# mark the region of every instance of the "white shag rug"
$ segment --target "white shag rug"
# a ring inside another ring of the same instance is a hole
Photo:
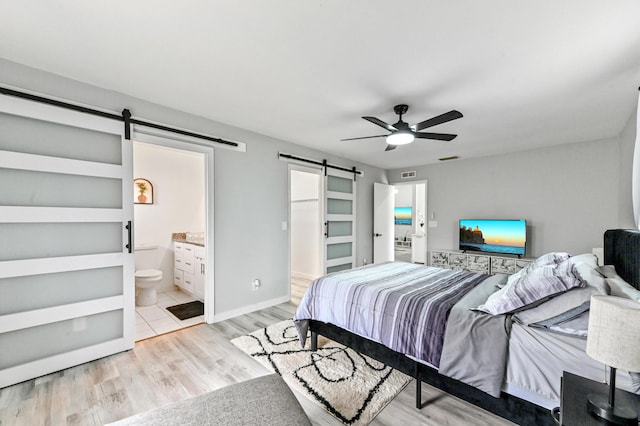
[[[348,425],[366,425],[411,381],[410,377],[381,363],[322,337],[318,338],[318,349],[315,353],[309,349],[310,339],[308,339],[305,348],[301,348],[293,321],[287,320],[232,340],[233,344],[269,369],[281,375],[288,384],[319,404],[339,420]]]

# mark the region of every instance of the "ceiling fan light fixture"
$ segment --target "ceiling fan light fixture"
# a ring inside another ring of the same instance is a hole
[[[410,143],[414,141],[415,137],[414,137],[413,133],[406,131],[400,131],[390,134],[386,139],[387,144],[392,145],[405,145]]]

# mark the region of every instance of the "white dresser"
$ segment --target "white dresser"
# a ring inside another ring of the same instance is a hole
[[[464,253],[460,251],[440,250],[431,250],[431,266],[439,267],[449,269],[457,269],[488,274],[494,274],[499,273],[508,274],[512,274],[519,271],[529,265],[535,259],[524,259],[484,254]]]

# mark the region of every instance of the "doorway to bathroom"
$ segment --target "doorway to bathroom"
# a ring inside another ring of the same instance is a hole
[[[134,236],[136,271],[136,311],[135,334],[137,341],[205,322],[213,322],[213,148],[164,137],[134,133],[133,138],[134,207]],[[149,285],[139,278],[141,269],[155,271],[162,277]],[[155,294],[152,301],[142,295],[151,285]]]

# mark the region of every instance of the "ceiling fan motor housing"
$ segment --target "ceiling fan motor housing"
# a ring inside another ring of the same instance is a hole
[[[399,104],[394,107],[394,112],[399,115],[405,114],[408,110],[408,105],[404,104]]]

